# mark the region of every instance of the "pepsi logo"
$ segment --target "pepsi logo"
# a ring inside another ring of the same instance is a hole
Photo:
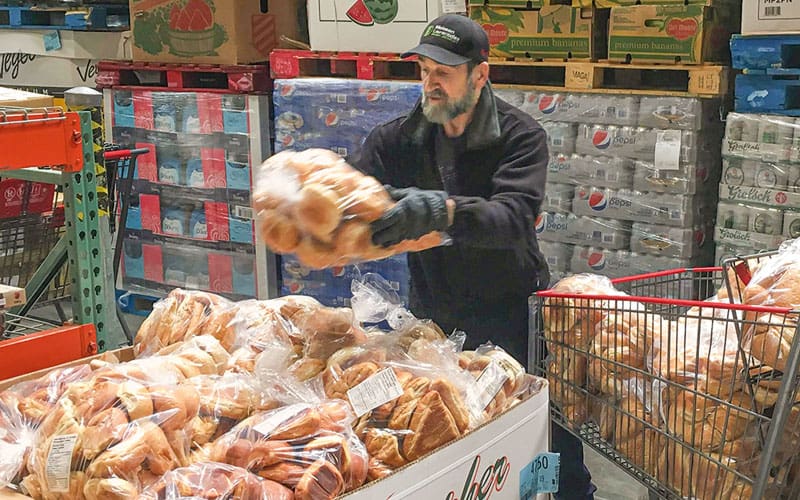
[[[329,112],[325,117],[325,123],[328,127],[337,125],[339,121],[339,119],[338,115],[334,112]]]
[[[605,269],[605,255],[601,252],[593,252],[589,254],[587,259],[587,263],[592,270],[599,271]]]
[[[606,209],[608,205],[608,202],[604,193],[597,191],[590,194],[588,199],[588,203],[590,208],[595,211],[602,211]]]
[[[343,277],[345,274],[345,267],[341,266],[335,266],[331,268],[331,272],[334,277]]]
[[[594,132],[592,139],[593,144],[597,149],[604,150],[610,146],[611,142],[611,136],[608,131],[604,130],[598,130]]]
[[[544,214],[541,214],[537,216],[535,223],[535,230],[537,234],[543,232],[545,228],[546,224],[546,218]]]
[[[297,282],[290,282],[288,288],[291,294],[297,294],[303,290],[305,286],[301,283]]]
[[[295,92],[296,87],[293,85],[282,85],[281,89],[280,90],[280,96],[283,97],[288,97],[292,96]]]
[[[544,114],[549,114],[553,113],[556,109],[558,104],[558,100],[554,96],[548,95],[544,95],[539,98],[538,104],[538,110]]]

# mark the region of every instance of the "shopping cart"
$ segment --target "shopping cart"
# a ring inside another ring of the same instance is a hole
[[[112,264],[115,283],[119,282],[119,273],[122,253],[125,237],[129,208],[137,157],[150,152],[148,148],[122,149],[118,145],[106,144],[104,154],[106,173],[106,184],[108,188],[109,217],[110,231],[114,238],[114,248]],[[129,343],[133,344],[133,336],[125,319],[118,300],[116,304],[117,315],[124,333]]]
[[[800,407],[795,407],[796,363],[784,372],[781,381],[764,383],[763,367],[754,365],[743,341],[743,334],[756,326],[793,336],[797,329],[798,312],[785,308],[743,305],[722,297],[703,301],[719,292],[725,298],[729,289],[721,267],[694,269],[680,269],[614,280],[612,290],[595,294],[562,293],[555,289],[540,292],[531,298],[532,359],[544,359],[534,369],[550,380],[553,419],[623,468],[659,498],[733,499],[800,498],[800,457],[795,460],[800,440]],[[617,295],[613,288],[630,295]]]

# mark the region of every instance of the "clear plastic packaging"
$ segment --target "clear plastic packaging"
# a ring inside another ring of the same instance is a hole
[[[253,203],[262,240],[277,254],[295,254],[300,262],[315,270],[362,260],[377,260],[399,253],[422,250],[443,244],[446,240],[442,233],[431,233],[413,241],[405,241],[388,249],[372,245],[370,223],[380,218],[394,203],[385,188],[376,180],[359,172],[330,150],[310,149],[298,153],[285,151],[271,157],[256,170]]]
[[[215,462],[200,462],[168,472],[147,488],[137,497],[141,500],[178,500],[186,498],[215,500],[219,498],[232,498],[244,500],[293,500],[294,496],[292,490],[274,481],[264,479],[242,468]]]
[[[350,427],[354,417],[346,403],[338,400],[328,400],[317,403],[300,403],[253,415],[239,424],[222,437],[206,446],[206,455],[209,460],[241,467],[263,478],[277,482],[294,491],[295,498],[333,498],[345,492],[358,487],[366,481],[368,457],[363,445],[353,434]]]
[[[28,461],[29,476],[22,480],[22,488],[36,498],[59,498],[60,494],[69,492],[70,498],[106,498],[110,493],[123,498],[133,497],[143,488],[171,469],[188,464],[190,444],[186,430],[188,425],[198,413],[200,395],[194,387],[186,383],[185,368],[178,360],[185,359],[176,354],[136,360],[132,362],[99,368],[88,378],[70,384],[54,408],[42,422],[34,449]]]
[[[235,332],[228,326],[235,312],[230,301],[214,294],[203,292],[174,289],[166,297],[155,304],[151,313],[140,327],[134,340],[134,348],[137,354],[152,354],[167,346],[201,334],[208,334],[217,338],[226,350],[230,350],[235,341]]]

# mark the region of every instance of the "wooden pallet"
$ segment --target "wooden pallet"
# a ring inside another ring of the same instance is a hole
[[[115,5],[91,4],[93,5],[80,8],[71,7],[31,6],[0,6],[0,28],[27,29],[45,29],[94,30],[125,30],[130,28],[130,19],[127,5]]]
[[[507,59],[490,59],[490,80],[497,85],[533,86],[541,89],[603,93],[668,95],[712,97],[727,94],[730,86],[729,69],[719,65],[677,65],[629,64],[606,62],[512,60]],[[419,80],[419,72],[415,59],[402,59],[395,54],[345,53],[330,53],[288,50],[276,50],[270,56],[271,75],[277,79],[308,77],[346,77],[366,79]]]
[[[140,88],[145,87],[156,90],[207,92],[223,92],[248,93],[269,91],[272,86],[266,65],[231,65],[177,64],[107,61],[101,61],[98,65],[98,73],[96,77],[97,88]]]

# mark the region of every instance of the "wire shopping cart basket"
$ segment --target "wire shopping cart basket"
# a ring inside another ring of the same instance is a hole
[[[613,280],[591,275],[574,275],[531,297],[531,344],[535,370],[549,379],[554,420],[623,468],[660,498],[729,499],[800,498],[800,456],[795,459],[800,441],[800,408],[793,405],[798,363],[783,371],[783,380],[759,383],[764,370],[753,363],[746,332],[761,328],[792,337],[797,329],[798,312],[789,308],[744,304],[729,297],[723,267],[673,270]]]
[[[118,145],[106,144],[104,154],[106,173],[106,184],[108,188],[109,217],[110,231],[114,238],[114,248],[112,264],[115,284],[119,281],[119,274],[126,229],[128,213],[137,158],[142,155],[150,152],[148,148],[121,149]],[[118,300],[116,304],[117,315],[127,340],[132,344],[133,336],[121,311]]]

